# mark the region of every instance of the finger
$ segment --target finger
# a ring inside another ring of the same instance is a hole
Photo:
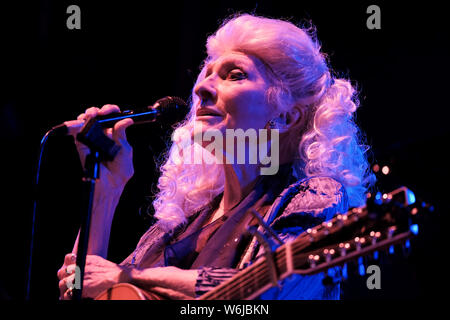
[[[107,115],[107,114],[120,112],[120,108],[116,105],[108,104],[106,104],[99,110],[98,115]]]
[[[93,118],[97,116],[100,109],[96,107],[93,107],[86,109],[85,114],[86,115],[85,119],[89,119]]]
[[[84,124],[84,120],[78,120],[80,119],[76,120],[65,121],[64,124],[67,128],[68,132],[67,133],[68,135],[72,135],[75,137],[78,132],[80,132]]]
[[[111,139],[113,138],[113,128],[108,128],[105,130],[105,134]]]
[[[67,291],[63,293],[62,298],[62,300],[71,300],[72,297],[69,295],[69,291],[67,289]]]
[[[71,289],[69,289],[65,291],[62,295],[62,300],[72,300],[72,298],[73,294]]]
[[[73,253],[69,253],[65,255],[64,264],[67,265],[74,264],[76,261],[76,256],[77,258],[76,254]]]
[[[63,265],[57,272],[57,276],[59,280],[62,280],[66,275],[65,266]]]
[[[132,119],[128,118],[117,122],[114,126],[113,133],[113,140],[120,145],[121,145],[126,148],[131,148],[127,140],[126,134],[126,130],[129,126],[133,125],[134,121]]]
[[[75,275],[72,275],[60,280],[58,284],[60,292],[60,294],[62,297],[64,293],[67,289],[72,288],[73,288],[74,284]]]
[[[58,284],[60,293],[60,296],[63,297],[64,295],[64,293],[67,289],[66,283],[64,279],[61,279]]]
[[[109,104],[105,105],[100,109],[94,107],[92,108],[87,109],[86,112],[88,119],[100,116],[108,115],[108,114],[120,112],[120,108],[116,105]],[[109,128],[105,130],[105,134],[110,138],[112,139],[112,128]]]
[[[86,114],[84,113],[83,113],[79,115],[78,116],[76,120],[73,120],[64,122],[68,130],[68,135],[71,135],[75,137],[79,133],[83,126],[85,122],[86,118]]]
[[[69,273],[66,265],[64,265],[58,270],[57,275],[58,279],[62,280],[66,278],[66,277],[70,275],[70,273]]]
[[[75,266],[76,259],[76,255],[71,253],[65,255],[64,262],[63,266],[57,271],[57,275],[59,279],[63,279],[63,278],[67,277],[68,273],[68,266],[72,265]],[[73,269],[74,269],[74,267],[70,268]]]
[[[76,266],[75,264],[71,264],[69,265],[64,265],[58,270],[57,275],[60,280],[64,279],[71,275],[75,272],[76,268]]]

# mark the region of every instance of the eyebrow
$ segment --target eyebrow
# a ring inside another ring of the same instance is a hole
[[[225,68],[233,65],[237,67],[241,67],[242,68],[245,64],[246,63],[242,60],[238,58],[229,58],[222,61],[221,68]],[[207,63],[205,76],[208,76],[210,73],[211,75],[212,70],[214,67],[216,62],[213,62],[208,64]]]

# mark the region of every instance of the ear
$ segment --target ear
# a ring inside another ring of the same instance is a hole
[[[288,131],[292,128],[297,126],[302,120],[302,113],[300,107],[296,106],[287,111],[284,111],[277,116],[277,117],[272,120],[275,124],[275,128],[279,130],[280,133],[284,133]]]

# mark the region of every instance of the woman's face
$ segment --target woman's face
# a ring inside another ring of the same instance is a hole
[[[241,129],[245,131],[249,129],[264,129],[275,113],[274,107],[268,104],[265,94],[270,85],[264,66],[258,58],[241,53],[232,51],[224,54],[207,65],[204,79],[198,83],[194,89],[195,94],[199,97],[199,105],[195,106],[196,110],[195,125],[202,129],[195,129],[195,135],[210,129],[218,129],[225,135],[226,129]]]

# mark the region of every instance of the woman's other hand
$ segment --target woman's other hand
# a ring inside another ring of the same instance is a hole
[[[87,255],[86,260],[82,296],[84,298],[96,298],[101,293],[116,284],[124,282],[129,282],[129,274],[126,268],[120,266],[97,255]],[[65,259],[64,264],[58,272],[60,294],[60,298],[63,300],[71,299],[71,291],[69,288],[73,286],[75,275],[75,260],[77,259],[72,257],[76,255],[68,254]]]

